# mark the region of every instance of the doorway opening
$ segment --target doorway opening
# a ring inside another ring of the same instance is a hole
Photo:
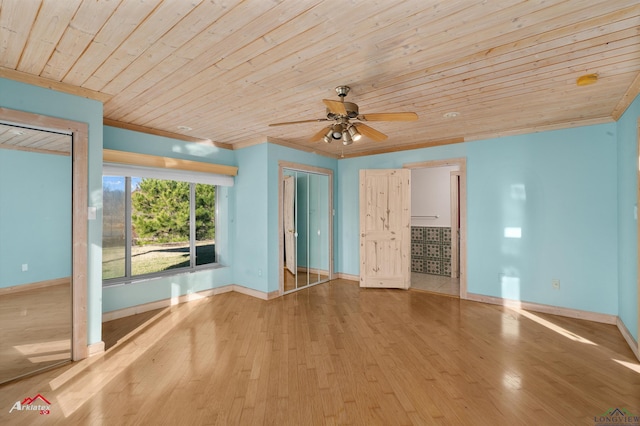
[[[10,174],[3,183],[10,191],[5,193],[6,208],[0,221],[14,227],[18,224],[19,232],[4,231],[0,252],[12,254],[3,257],[4,263],[0,277],[0,304],[8,336],[0,346],[0,363],[8,368],[0,368],[0,382],[10,381],[51,368],[71,360],[80,360],[88,356],[87,339],[87,190],[88,126],[83,123],[3,108],[0,108],[1,135],[0,140],[1,156],[5,164],[3,171]],[[20,229],[19,223],[30,223],[28,229]],[[38,201],[19,197],[22,192]],[[47,179],[52,179],[53,185],[45,185]],[[28,174],[20,174],[24,168],[30,170]],[[32,254],[35,246],[40,256]]]
[[[411,188],[411,288],[456,297],[466,297],[466,159],[451,159],[407,164],[403,167],[412,169]]]

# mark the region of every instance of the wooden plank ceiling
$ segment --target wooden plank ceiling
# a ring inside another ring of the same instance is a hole
[[[70,155],[72,148],[72,140],[71,135],[58,133],[53,131],[41,130],[33,128],[27,128],[0,123],[0,149],[7,149],[18,150],[60,155]]]
[[[406,148],[610,121],[618,118],[638,91],[640,67],[640,5],[637,0],[553,0],[549,1],[455,0],[360,1],[331,0],[0,0],[0,76],[26,80],[81,94],[93,94],[104,102],[105,123],[182,136],[188,140],[206,140],[239,148],[268,140],[333,156],[350,156]],[[420,116],[417,122],[368,122],[369,126],[388,135],[382,143],[365,138],[349,146],[308,140],[328,123],[307,123],[269,128],[269,123],[326,118],[324,99],[338,99],[334,87],[347,84],[352,89],[346,100],[358,104],[361,113],[414,111]],[[590,72],[599,75],[596,85],[578,86],[575,79]],[[459,115],[450,119],[444,116],[453,111]]]

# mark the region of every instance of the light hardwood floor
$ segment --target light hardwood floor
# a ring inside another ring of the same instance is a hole
[[[104,354],[0,387],[0,424],[49,424],[98,425],[151,424],[155,425],[238,424],[310,425],[321,424],[389,425],[394,424],[544,425],[593,424],[595,418],[614,406],[640,415],[640,366],[615,326],[509,309],[416,291],[361,289],[353,281],[336,280],[265,302],[236,292],[224,294],[105,324],[105,340],[112,343]],[[49,415],[9,410],[14,402],[40,393],[52,403]]]
[[[447,295],[455,297],[459,297],[460,293],[460,282],[459,278],[453,278],[445,276],[411,272],[411,288],[415,290],[420,290],[435,293]]]
[[[313,273],[307,278],[306,271],[302,270],[298,271],[299,275],[298,277],[294,276],[286,267],[283,271],[284,281],[284,290],[285,292],[304,287],[308,285],[312,285],[323,281],[328,280],[328,275],[321,274],[317,273],[313,274]]]
[[[72,311],[71,302],[71,282],[40,288],[0,295],[0,383],[62,363],[69,361],[71,357]]]

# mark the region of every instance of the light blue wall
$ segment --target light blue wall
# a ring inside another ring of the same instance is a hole
[[[234,212],[232,216],[231,239],[235,242],[233,260],[233,279],[236,284],[263,292],[269,291],[269,267],[274,264],[269,262],[270,256],[267,239],[269,234],[268,219],[268,208],[270,198],[267,174],[267,155],[268,145],[264,143],[235,151],[239,169],[235,187],[235,199],[233,204]],[[271,268],[277,269],[277,265]],[[277,204],[277,194],[275,203]]]
[[[468,292],[608,314],[617,314],[617,264],[615,123],[533,134],[469,143],[468,148]],[[506,227],[521,228],[522,238],[505,238],[504,231]],[[560,290],[554,290],[551,285],[552,279],[560,279]]]
[[[72,164],[70,156],[57,155],[0,149],[0,288],[71,276],[72,264],[72,200],[71,196],[72,178]],[[28,270],[23,272],[21,268],[23,264],[28,264]]]
[[[447,158],[467,157],[468,292],[609,314],[617,314],[618,296],[617,286],[616,169],[616,125],[612,123],[602,125],[517,136],[344,160],[339,161],[338,219],[340,240],[337,245],[339,252],[338,271],[359,275],[358,218],[358,170],[366,168],[399,168],[405,163]],[[505,238],[504,231],[507,227],[521,228],[522,239]],[[561,290],[553,290],[550,281],[555,278],[561,281]],[[523,189],[527,199],[518,199],[519,189]]]
[[[124,129],[108,126],[104,126],[104,148],[108,149],[175,158],[194,161],[205,162],[235,166],[237,165],[234,151],[220,148],[206,144],[186,142],[170,138],[132,131]]]
[[[637,220],[634,213],[637,206],[638,140],[637,128],[640,115],[640,97],[637,97],[617,123],[618,149],[617,163],[618,171],[617,178],[618,200],[618,236],[619,316],[636,340],[638,340],[638,246],[637,242],[638,235]]]
[[[123,285],[111,286],[103,289],[103,311],[107,312],[202,291],[234,283],[232,269],[232,240],[228,237],[231,225],[230,202],[234,195],[234,187],[220,187],[217,194],[218,208],[218,215],[216,219],[216,250],[219,254],[217,261],[223,266],[216,269],[209,269]],[[123,129],[104,126],[104,148],[109,149],[176,158],[187,160],[228,165],[236,165],[236,158],[232,151],[204,144],[190,143],[169,138],[136,132]]]
[[[0,78],[0,106],[7,108],[87,123],[89,128],[88,181],[89,206],[100,206],[102,202],[102,152],[103,130],[103,110],[101,102],[62,93],[5,79]],[[102,229],[100,220],[93,220],[88,222],[88,263],[87,267],[88,295],[87,312],[88,344],[96,343],[101,340],[102,312],[102,285],[101,270],[102,256],[101,243]],[[15,226],[27,226],[28,224],[19,223]]]

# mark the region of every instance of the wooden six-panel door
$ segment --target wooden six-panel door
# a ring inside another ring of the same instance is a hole
[[[410,285],[410,211],[410,185],[411,171],[407,169],[383,169],[379,170],[360,170],[360,287],[395,288],[409,289]]]

